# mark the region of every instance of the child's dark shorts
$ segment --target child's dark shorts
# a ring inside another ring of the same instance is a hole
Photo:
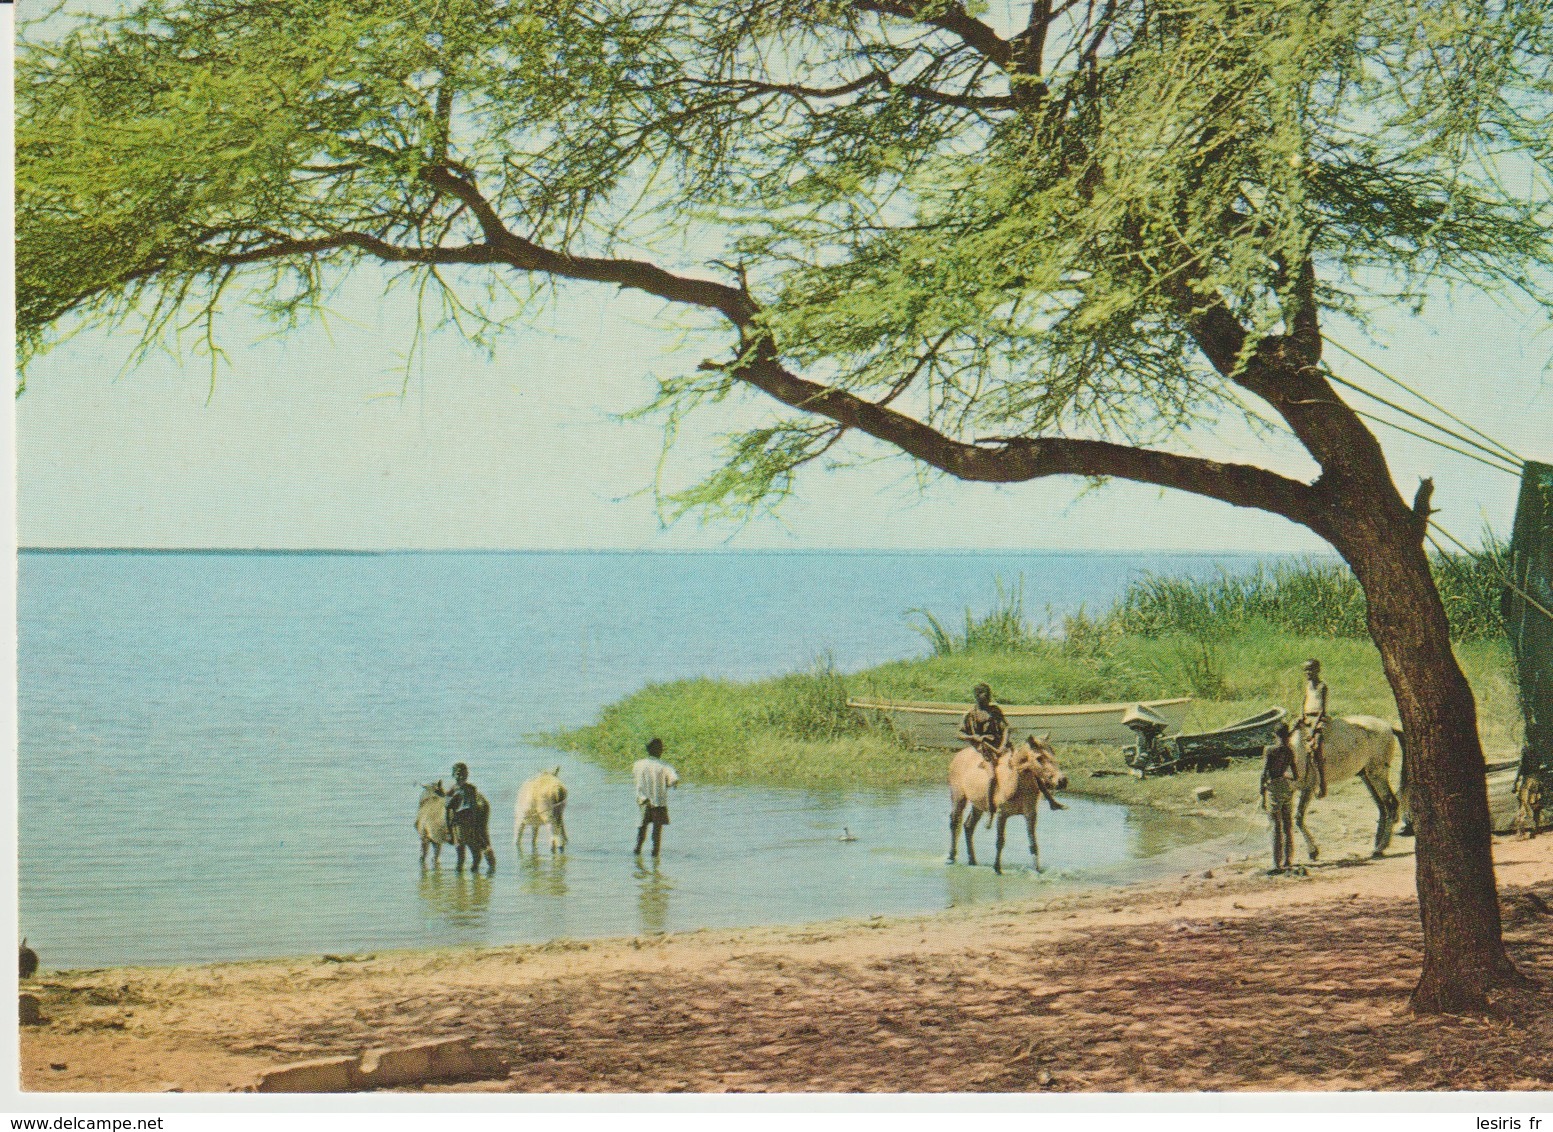
[[[656,825],[661,827],[670,824],[670,820],[667,805],[657,806],[646,803],[644,812],[643,823]]]

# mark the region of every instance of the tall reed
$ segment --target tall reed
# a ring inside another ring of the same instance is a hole
[[[980,615],[967,606],[964,612],[963,633],[955,634],[927,609],[919,608],[908,611],[908,616],[922,619],[913,628],[928,640],[934,655],[949,656],[961,653],[1008,653],[1029,651],[1043,638],[1026,618],[1023,599],[1023,575],[1013,584],[1006,583],[1002,576],[994,577],[995,597],[992,607]]]
[[[1231,634],[1267,625],[1301,635],[1334,638],[1357,638],[1367,636],[1366,603],[1356,579],[1345,563],[1305,558],[1232,574],[1224,570],[1212,578],[1148,575],[1132,583],[1107,615],[1125,632],[1154,637],[1170,634]],[[1459,639],[1494,639],[1505,633],[1499,605],[1503,573],[1504,546],[1490,537],[1482,550],[1471,553],[1436,554],[1430,564],[1455,636]]]

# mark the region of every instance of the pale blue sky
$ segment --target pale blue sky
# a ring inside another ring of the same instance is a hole
[[[602,288],[568,287],[557,310],[511,336],[493,361],[451,338],[436,339],[400,395],[410,309],[366,271],[346,286],[329,333],[310,328],[282,340],[254,341],[264,328],[240,315],[226,325],[231,364],[219,369],[212,395],[206,359],[185,355],[123,369],[131,338],[99,331],[80,337],[38,362],[17,405],[20,542],[25,546],[432,548],[1001,548],[1320,549],[1312,535],[1282,520],[1175,493],[1119,483],[1085,495],[1078,481],[1056,479],[1002,488],[937,480],[921,487],[909,461],[893,458],[839,471],[809,470],[776,521],[661,524],[649,492],[660,454],[660,425],[612,418],[649,397],[653,380],[719,351],[660,329],[661,304]],[[1437,305],[1421,319],[1399,317],[1388,330],[1389,349],[1345,339],[1525,456],[1553,459],[1553,395],[1544,374],[1553,348],[1540,315],[1504,310],[1478,298]],[[1381,431],[1399,481],[1409,492],[1420,473],[1436,476],[1443,523],[1474,542],[1485,520],[1506,529],[1517,488],[1512,478],[1408,437]],[[706,414],[685,429],[664,471],[668,483],[681,485],[708,468],[715,435],[773,411],[759,394]],[[1196,441],[1196,450],[1308,476],[1313,470],[1294,450],[1233,432]],[[1333,352],[1337,369],[1378,390],[1382,382]],[[884,454],[860,439],[851,452]]]

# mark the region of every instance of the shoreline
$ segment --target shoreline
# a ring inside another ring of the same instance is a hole
[[[1551,1089],[1553,1075],[1553,920],[1542,911],[1553,898],[1553,836],[1495,841],[1510,951],[1542,987],[1503,1002],[1498,1020],[1412,1019],[1404,1010],[1420,956],[1410,845],[1372,863],[1333,841],[1333,857],[1297,876],[1268,877],[1260,855],[1129,886],[1050,893],[920,915],[494,947],[49,973],[23,986],[40,997],[47,1024],[21,1029],[22,1083],[27,1091],[233,1091],[283,1064],[459,1035],[499,1049],[510,1070],[500,1079],[421,1087],[426,1091],[1130,1091],[1134,1090]]]

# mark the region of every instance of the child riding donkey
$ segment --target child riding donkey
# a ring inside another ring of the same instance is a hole
[[[975,706],[963,716],[959,734],[960,738],[979,751],[987,764],[989,777],[987,804],[984,810],[989,816],[996,812],[997,763],[1007,749],[1008,727],[1005,715],[999,706],[993,702],[990,686],[980,682],[974,688]],[[1054,798],[1044,781],[1037,779],[1040,790],[1053,810],[1061,810],[1067,807]]]

